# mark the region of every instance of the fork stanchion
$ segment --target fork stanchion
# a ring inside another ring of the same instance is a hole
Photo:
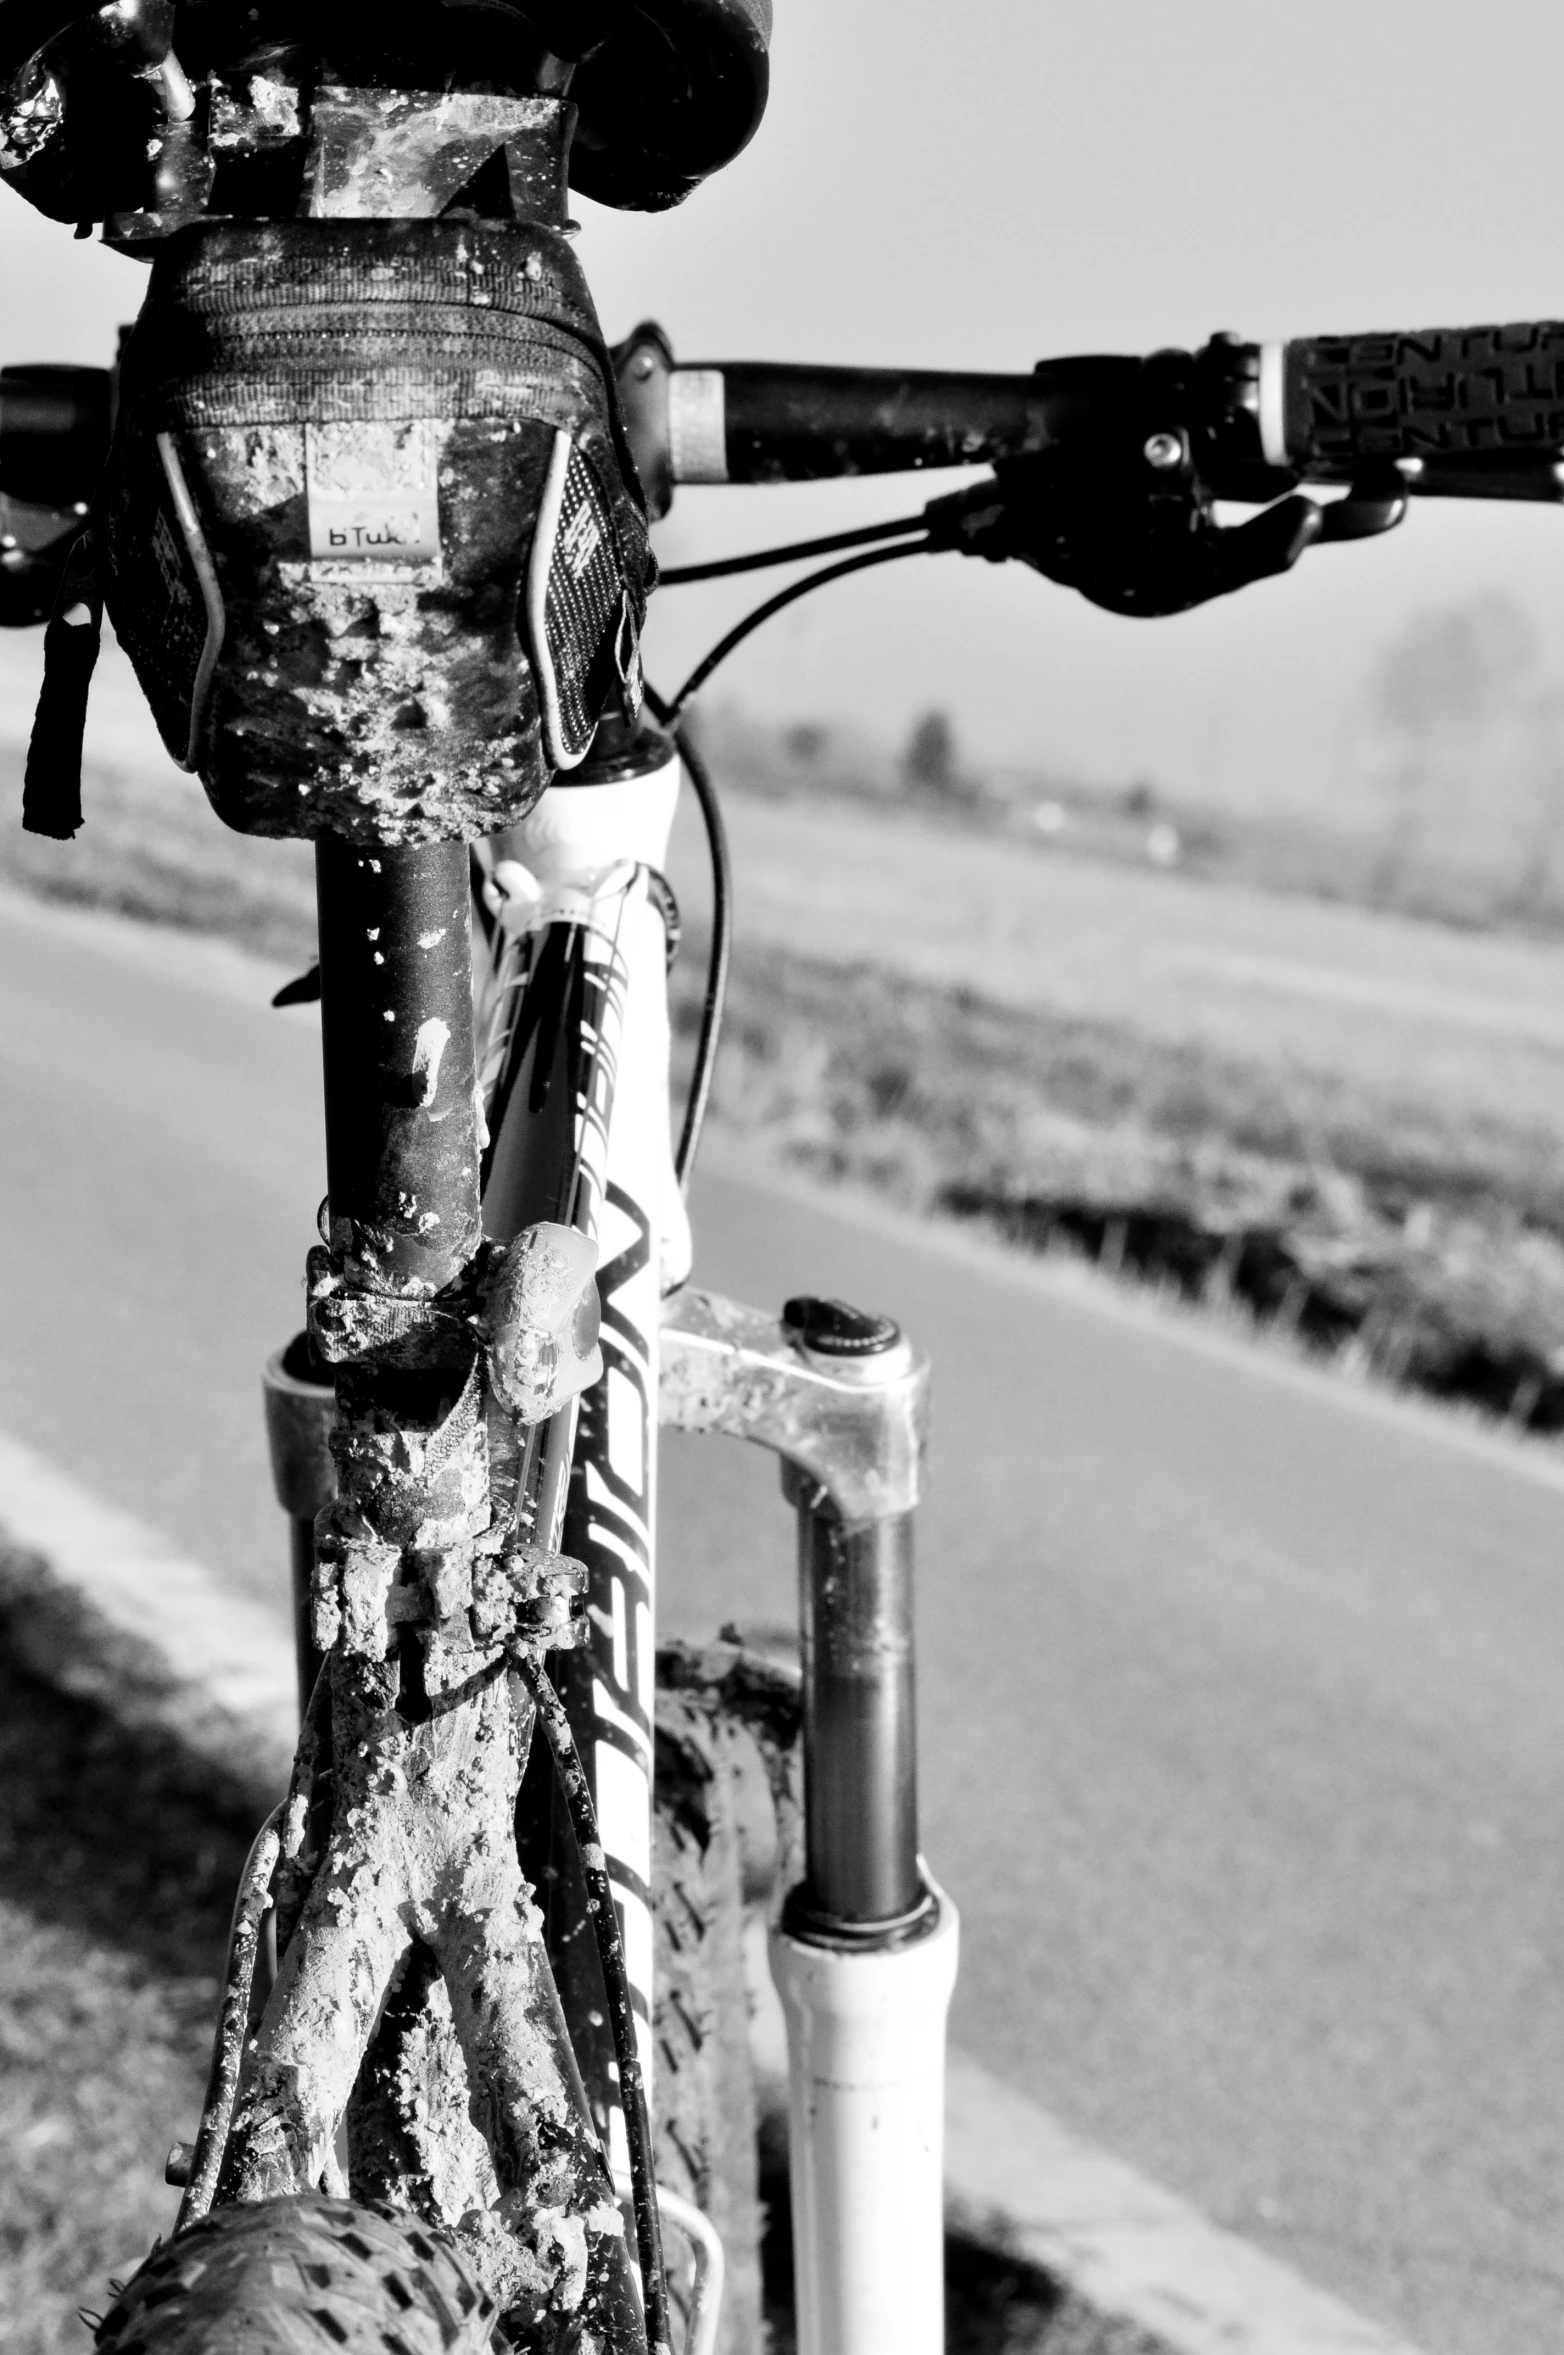
[[[955,1908],[928,1878],[918,1857],[913,1606],[913,1512],[908,1506],[849,1521],[820,1477],[786,1463],[783,1488],[799,1512],[805,1771],[805,1873],[771,1938],[771,1962],[788,2029],[795,2286],[799,2355],[940,2355],[944,2340],[943,2143],[945,2020],[956,1971],[960,1928]],[[910,1353],[894,1325],[854,1316],[834,1303],[790,1302],[785,1317],[804,1355],[849,1378],[872,1416],[874,1391],[905,1381]]]
[[[818,1485],[788,1469],[784,1483],[797,1507],[806,1757],[805,1803],[807,1879],[793,1912],[797,1920],[818,1920],[836,1934],[845,1924],[868,1929],[919,1913],[926,1902],[918,1858],[912,1586],[914,1515],[909,1511],[854,1525],[845,1524]]]

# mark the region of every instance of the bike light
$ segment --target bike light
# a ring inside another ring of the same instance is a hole
[[[489,1278],[486,1317],[489,1372],[494,1393],[509,1414],[528,1424],[540,1422],[602,1377],[603,1359],[598,1344],[600,1312],[595,1279],[597,1245],[576,1230],[553,1221],[528,1226],[508,1244],[496,1247]]]

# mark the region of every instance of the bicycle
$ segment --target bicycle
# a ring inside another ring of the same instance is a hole
[[[0,0],[2,172],[32,201],[153,262],[149,297],[116,371],[9,370],[0,381],[0,483],[22,528],[0,555],[0,619],[49,622],[25,821],[62,837],[80,824],[81,717],[105,607],[129,650],[168,746],[234,827],[317,840],[321,963],[286,994],[321,999],[329,1176],[303,1334],[267,1368],[267,1411],[299,1610],[302,1730],[293,1779],[242,1876],[204,2116],[170,2163],[180,2218],[96,2329],[116,2355],[233,2345],[672,2348],[663,2224],[693,2252],[674,2302],[698,2355],[758,2342],[753,2104],[746,2061],[744,1792],[776,1819],[771,1961],[789,2019],[792,2180],[801,2347],[810,2355],[940,2343],[940,2059],[959,1925],[918,1855],[910,1589],[927,1367],[890,1319],[803,1297],[772,1318],[694,1290],[684,1205],[720,1029],[730,916],[719,807],[681,715],[728,651],[798,595],[917,552],[1019,560],[1123,615],[1166,615],[1288,569],[1310,546],[1389,530],[1417,495],[1559,499],[1564,329],[1547,325],[1046,363],[1021,377],[680,363],[652,326],[609,353],[567,240],[567,186],[620,203],[668,203],[743,145],[765,102],[764,0],[668,0],[656,14],[486,11],[365,29],[348,12],[271,42],[209,1]],[[799,1519],[803,1622],[799,1673],[729,1643],[653,1656],[658,1419],[772,1448]],[[667,572],[663,585],[824,557],[725,637],[666,704],[641,686],[649,526],[680,485],[977,466],[987,477],[886,524]],[[678,1150],[671,1148],[666,976],[679,919],[661,870],[682,763],[705,817],[718,893],[703,1021]]]

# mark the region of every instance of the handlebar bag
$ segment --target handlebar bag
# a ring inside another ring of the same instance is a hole
[[[396,843],[473,838],[515,822],[554,774],[579,762],[604,709],[633,717],[640,700],[638,646],[651,570],[644,510],[595,313],[577,261],[558,230],[444,219],[200,223],[159,247],[147,300],[126,350],[115,442],[98,516],[105,602],[174,759],[198,772],[218,815],[241,832]]]

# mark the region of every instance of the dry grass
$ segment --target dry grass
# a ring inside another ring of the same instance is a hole
[[[0,828],[0,879],[37,895],[217,935],[261,955],[307,959],[314,955],[315,922],[313,854],[306,843],[251,840],[230,832],[214,817],[198,784],[170,768],[163,775],[140,768],[94,765],[84,775],[86,823],[74,841],[59,843],[23,834],[15,819]],[[18,756],[0,751],[0,794],[20,808],[20,772]]]
[[[0,2340],[9,2355],[79,2355],[87,2341],[77,2312],[110,2304],[109,2280],[129,2274],[172,2221],[176,2199],[162,2183],[162,2162],[172,2139],[188,2139],[199,2117],[229,1908],[250,1827],[243,1795],[196,1786],[176,1752],[124,1732],[93,1706],[66,1699],[13,1668],[0,1644],[0,2226]]]
[[[109,2280],[127,2277],[171,2222],[172,2198],[159,2181],[161,2155],[176,2136],[188,2138],[201,2109],[201,2037],[211,2029],[205,1986],[146,1984],[124,1958],[78,1935],[39,1924],[13,1905],[0,1906],[0,2125],[5,2137],[5,2219],[0,2235],[8,2355],[79,2355],[86,2341],[78,2310],[101,2312],[112,2302]]]
[[[1062,1239],[1205,1301],[1236,1295],[1325,1348],[1542,1429],[1564,1428],[1564,950],[1547,941],[1468,932],[1369,911],[1079,862],[898,817],[732,799],[740,947],[715,1115],[730,1131],[814,1175],[878,1187],[906,1206],[984,1216],[1031,1244]]]
[[[1564,1334],[1564,1245],[1555,1226],[1524,1217],[1504,1180],[1530,1165],[1529,1153],[1477,1155],[1457,1123],[1447,1139],[1420,1128],[1416,1140],[1337,1121],[1330,1161],[1300,1155],[1291,1125],[1264,1119],[1253,1070],[1190,1046],[1178,1054],[1116,1026],[1064,1019],[1043,1022],[970,993],[952,993],[871,967],[828,967],[753,947],[738,968],[713,1117],[728,1132],[816,1178],[874,1188],[908,1209],[982,1216],[1025,1243],[1065,1242],[1211,1302],[1237,1295],[1323,1346],[1550,1429],[1564,1412],[1554,1366]],[[694,991],[680,997],[681,1032],[694,1031]]]
[[[798,802],[783,809],[734,799],[732,812],[741,954],[873,970],[918,988],[1018,1016],[1040,1039],[1041,1112],[1086,1124],[1091,1154],[1115,1150],[1119,1135],[1145,1134],[1191,1149],[1202,1138],[1234,1153],[1329,1173],[1339,1168],[1393,1192],[1473,1201],[1501,1195],[1525,1217],[1564,1227],[1564,947],[1545,942],[1471,933],[1362,910],[1057,858],[1046,852]]]

